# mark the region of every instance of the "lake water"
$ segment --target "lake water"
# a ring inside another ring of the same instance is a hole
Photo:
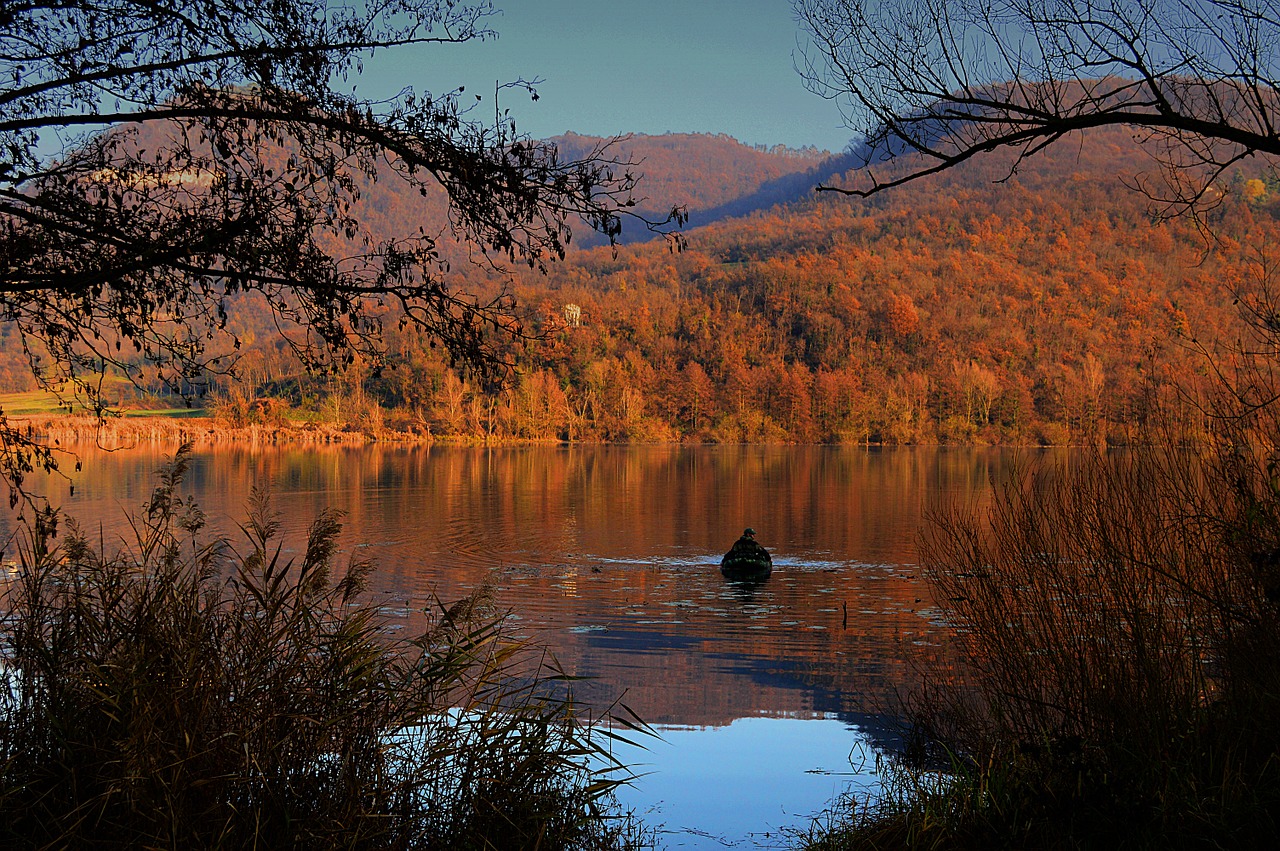
[[[811,447],[614,447],[412,448],[375,446],[337,449],[227,449],[197,453],[186,484],[220,531],[233,533],[255,484],[267,486],[296,549],[311,519],[327,507],[346,512],[346,548],[377,560],[376,588],[396,626],[410,628],[435,596],[447,602],[488,583],[524,633],[550,646],[567,673],[586,678],[576,696],[601,708],[621,700],[660,732],[644,751],[621,754],[644,775],[621,798],[660,830],[666,848],[785,847],[785,830],[801,828],[841,791],[875,788],[875,752],[896,746],[892,696],[911,684],[915,663],[940,654],[942,630],[916,566],[915,538],[930,501],[977,498],[1014,457],[1001,451]],[[110,536],[148,496],[165,454],[155,448],[85,452],[73,495],[51,484],[66,512]],[[774,573],[766,583],[747,587],[726,582],[716,569],[720,557],[747,525],[774,554]]]

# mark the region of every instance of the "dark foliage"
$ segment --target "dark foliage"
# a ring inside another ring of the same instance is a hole
[[[611,775],[601,736],[570,701],[549,696],[558,672],[533,649],[510,640],[482,592],[435,612],[426,631],[410,639],[393,639],[384,630],[377,603],[361,595],[369,564],[355,563],[336,576],[338,518],[325,514],[314,523],[301,556],[288,560],[266,499],[255,494],[241,551],[202,536],[203,514],[177,492],[186,461],[181,452],[134,523],[135,541],[111,555],[73,526],[56,548],[47,525],[39,525],[23,547],[3,599],[3,678],[0,682],[0,840],[7,848],[247,848],[600,849],[636,847],[638,830],[610,808]]]

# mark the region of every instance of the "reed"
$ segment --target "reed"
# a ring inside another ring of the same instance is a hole
[[[1201,453],[1167,441],[1123,453],[1097,453],[1072,462],[1029,466],[996,489],[989,508],[947,506],[934,511],[922,539],[922,554],[936,600],[952,623],[967,676],[916,695],[906,712],[922,738],[950,763],[942,775],[901,759],[891,767],[886,794],[875,800],[841,803],[842,817],[805,839],[811,848],[1093,848],[1264,847],[1280,827],[1280,617],[1280,488],[1269,453],[1233,444],[1216,453]]]
[[[313,524],[302,555],[289,560],[266,496],[255,492],[239,546],[207,537],[200,508],[178,495],[187,455],[184,448],[165,471],[144,510],[133,520],[130,544],[113,552],[68,521],[44,515],[18,545],[18,565],[4,596],[3,653],[5,686],[0,686],[0,844],[7,848],[624,849],[645,844],[640,827],[611,806],[618,775],[588,765],[609,767],[606,734],[587,720],[563,689],[565,678],[545,655],[509,639],[484,592],[435,611],[429,628],[410,638],[393,638],[363,588],[371,566],[358,561],[337,572],[339,517],[325,513]]]

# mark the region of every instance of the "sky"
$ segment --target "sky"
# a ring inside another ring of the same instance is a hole
[[[798,29],[788,0],[495,0],[502,13],[487,20],[498,39],[461,45],[431,45],[382,53],[366,62],[363,76],[354,82],[361,97],[390,97],[406,86],[436,94],[461,86],[484,97],[484,110],[491,110],[495,81],[542,78],[536,103],[523,92],[504,90],[500,103],[515,118],[519,131],[541,139],[568,131],[601,136],[635,133],[695,132],[724,133],[746,143],[843,150],[850,137],[836,105],[807,91],[795,69]]]

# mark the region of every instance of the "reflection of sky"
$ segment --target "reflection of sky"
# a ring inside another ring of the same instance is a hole
[[[842,721],[765,718],[746,718],[718,728],[661,728],[661,741],[644,739],[647,750],[619,752],[619,756],[643,776],[619,793],[620,802],[654,827],[660,826],[662,844],[671,849],[789,847],[782,829],[803,830],[823,806],[851,787],[854,792],[874,786],[874,752],[862,737]]]

